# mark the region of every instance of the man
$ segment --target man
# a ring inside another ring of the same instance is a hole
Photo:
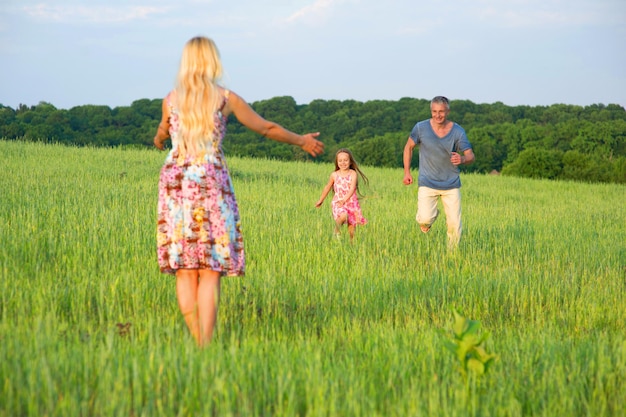
[[[431,118],[417,123],[412,130],[405,146],[403,154],[404,176],[403,183],[408,186],[414,182],[410,172],[410,167],[414,148],[419,145],[418,207],[416,218],[422,232],[427,234],[439,213],[437,207],[438,199],[441,198],[446,217],[447,225],[448,244],[450,248],[456,247],[460,240],[462,227],[461,220],[461,203],[459,165],[472,163],[475,158],[471,145],[463,128],[457,124],[447,119],[450,110],[449,101],[446,97],[438,96],[430,100]]]

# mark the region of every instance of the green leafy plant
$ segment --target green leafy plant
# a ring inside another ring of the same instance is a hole
[[[461,315],[453,308],[454,319],[453,332],[452,338],[444,341],[445,347],[455,355],[459,362],[459,367],[461,372],[466,379],[471,371],[475,376],[481,376],[485,374],[496,359],[497,355],[489,353],[485,350],[483,344],[488,338],[490,334],[486,333],[480,334],[481,324],[479,320],[471,320]]]

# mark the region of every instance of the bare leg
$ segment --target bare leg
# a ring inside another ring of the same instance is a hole
[[[348,230],[350,238],[350,242],[351,241],[354,239],[355,233],[355,228],[356,228],[354,224],[350,225],[349,223],[348,225]]]
[[[190,269],[179,269],[176,274],[176,291],[180,310],[184,318],[188,328],[195,341],[200,345],[200,331],[198,319],[198,308],[197,304],[198,294],[198,270]]]
[[[212,339],[217,320],[220,291],[221,276],[220,272],[204,269],[200,271],[200,277],[198,289],[197,299],[200,336],[200,345],[203,346],[209,343]]]
[[[176,274],[177,278],[176,287],[179,307],[189,330],[194,339],[199,346],[203,346],[207,344],[211,341],[217,319],[217,314],[220,291],[220,284],[221,276],[219,272],[206,269],[199,270],[193,269],[179,269]]]
[[[340,235],[340,227],[347,222],[347,214],[344,213],[337,217],[337,218],[335,221],[335,235],[338,236]]]

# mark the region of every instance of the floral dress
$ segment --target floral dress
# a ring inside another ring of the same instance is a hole
[[[161,272],[174,275],[178,269],[209,269],[230,276],[242,276],[245,271],[245,259],[239,212],[231,180],[222,149],[221,144],[226,131],[227,119],[221,112],[228,99],[228,90],[219,109],[214,116],[216,129],[213,143],[208,144],[203,155],[182,158],[177,151],[179,121],[177,110],[171,103],[171,92],[166,101],[170,107],[170,131],[173,147],[167,156],[161,170],[158,188],[157,256]]]
[[[343,199],[350,191],[351,179],[350,175],[342,176],[337,172],[335,176],[333,187],[334,192],[334,196],[331,203],[332,207],[332,213],[335,220],[344,213],[347,213],[348,225],[363,225],[367,223],[367,220],[363,217],[361,208],[355,191],[349,199],[344,205],[339,205],[338,201]]]

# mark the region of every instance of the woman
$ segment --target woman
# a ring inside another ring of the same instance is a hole
[[[299,135],[261,117],[238,95],[220,86],[222,67],[218,50],[213,41],[205,37],[195,37],[187,42],[183,50],[175,88],[163,99],[161,120],[154,138],[154,145],[163,151],[165,139],[171,138],[172,145],[161,171],[159,185],[157,238],[158,262],[162,273],[175,274],[178,304],[190,332],[199,346],[205,346],[212,338],[217,319],[221,277],[245,275],[244,249],[238,207],[221,145],[225,133],[228,116],[232,114],[246,127],[270,139],[298,146],[314,157],[324,152],[324,144],[317,139],[319,132]]]

